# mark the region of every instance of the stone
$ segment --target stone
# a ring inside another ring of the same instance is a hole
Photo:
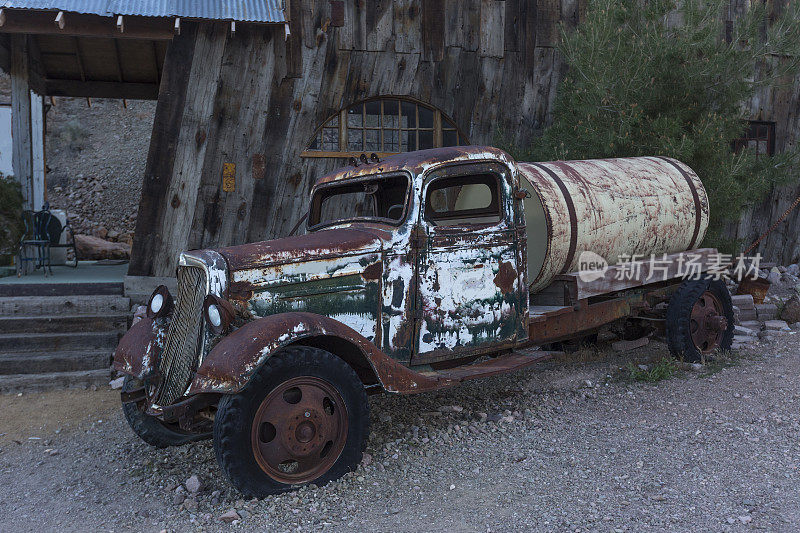
[[[757,337],[757,333],[752,336],[748,335],[734,335],[733,340],[734,343],[745,344],[753,342]]]
[[[236,520],[240,520],[241,516],[237,512],[235,509],[232,509],[227,512],[219,516],[219,520],[227,523],[231,523]]]
[[[746,309],[754,309],[755,304],[753,298],[752,294],[742,294],[738,295],[732,295],[732,304],[737,307],[741,310]]]
[[[755,321],[759,319],[758,314],[755,308],[751,309],[740,309],[737,315],[735,310],[739,308],[734,308],[734,314],[738,320],[739,323],[744,323],[750,321]]]
[[[793,323],[800,322],[800,296],[797,294],[793,294],[785,303],[783,308],[779,317],[788,323]]]
[[[779,283],[781,278],[781,273],[775,269],[773,270],[775,271],[771,271],[767,278],[770,283],[774,285],[775,284]]]
[[[123,385],[126,376],[122,376],[109,382],[109,385],[113,391],[114,390],[121,389]]]
[[[800,276],[800,264],[794,264],[790,265],[786,267],[786,273],[795,277]]]
[[[106,238],[109,240],[114,241],[118,240],[120,234],[121,233],[115,230],[112,230],[107,233]]]
[[[692,371],[699,372],[703,370],[703,365],[700,363],[692,363],[691,366]]]
[[[193,494],[196,494],[202,490],[203,486],[201,481],[197,475],[193,475],[185,481],[184,485],[189,492]]]
[[[758,320],[763,322],[777,318],[778,311],[777,306],[771,303],[765,303],[763,304],[756,304],[756,309]]]
[[[182,505],[186,498],[185,494],[180,493],[176,493],[173,497],[173,504],[176,505]]]
[[[757,336],[757,333],[751,329],[745,327],[740,325],[736,325],[734,328],[734,335],[739,335],[750,336],[754,337]]]
[[[95,237],[97,237],[101,239],[105,239],[106,238],[108,234],[108,230],[104,227],[102,226],[98,226],[100,227],[95,228],[92,233]]]
[[[761,323],[757,321],[747,321],[740,324],[743,327],[747,328],[754,331],[757,331],[761,329]]]
[[[368,453],[364,453],[362,457],[362,459],[361,464],[366,467],[370,465],[371,464],[373,460],[372,456]]]
[[[743,524],[747,524],[751,522],[752,521],[752,517],[748,515],[738,516],[739,521]]]
[[[769,320],[765,322],[765,327],[767,331],[791,331],[791,329],[785,321],[781,320]]]
[[[90,260],[117,259],[126,260],[130,258],[131,246],[123,243],[114,243],[95,236],[80,234],[75,234],[75,241],[77,253],[81,260]]]
[[[620,340],[612,343],[612,349],[616,351],[627,351],[642,347],[649,343],[649,337],[644,337],[634,340],[628,341],[624,340]]]
[[[194,512],[198,509],[198,504],[196,499],[192,497],[189,497],[184,500],[183,504],[183,508],[188,511],[190,512]]]

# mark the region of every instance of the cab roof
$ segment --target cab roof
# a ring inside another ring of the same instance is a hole
[[[349,165],[323,176],[316,181],[315,186],[377,174],[386,174],[401,171],[407,171],[414,175],[419,175],[433,167],[446,163],[487,160],[499,160],[507,164],[513,164],[513,159],[504,151],[493,147],[485,146],[455,146],[401,153],[389,156],[378,162],[360,163],[356,166]]]

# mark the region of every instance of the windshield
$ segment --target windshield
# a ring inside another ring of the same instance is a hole
[[[397,175],[393,176],[357,180],[322,187],[316,191],[312,199],[309,220],[309,227],[325,226],[339,223],[357,221],[382,221],[396,224],[405,218],[409,184],[407,176]]]

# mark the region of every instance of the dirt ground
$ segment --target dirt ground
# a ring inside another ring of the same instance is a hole
[[[800,386],[800,334],[793,332],[757,344],[723,364],[709,364],[699,371],[686,370],[655,384],[627,380],[626,361],[658,360],[667,350],[658,342],[623,356],[605,350],[581,352],[567,361],[554,361],[521,373],[476,381],[446,392],[408,397],[380,396],[370,399],[373,425],[366,458],[359,470],[322,488],[313,487],[263,500],[243,501],[218,470],[210,441],[161,451],[139,442],[122,419],[116,390],[68,391],[0,397],[0,531],[238,531],[261,530],[292,531],[590,531],[797,531],[800,527]],[[188,494],[182,483],[195,474],[204,485],[196,495]],[[232,524],[221,522],[220,516],[234,508],[240,518]]]

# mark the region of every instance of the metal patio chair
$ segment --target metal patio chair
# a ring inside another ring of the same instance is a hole
[[[78,264],[78,256],[75,244],[74,233],[68,219],[64,225],[49,211],[49,203],[46,202],[41,211],[34,212],[29,210],[23,211],[23,221],[25,225],[25,230],[18,249],[17,275],[28,274],[33,269],[43,268],[45,275],[52,275],[51,260],[51,248],[66,248],[68,257],[66,264],[75,268]],[[32,249],[36,249],[35,257],[28,252]],[[62,234],[65,234],[65,243],[60,243]],[[69,256],[70,249],[72,252],[70,261]]]

